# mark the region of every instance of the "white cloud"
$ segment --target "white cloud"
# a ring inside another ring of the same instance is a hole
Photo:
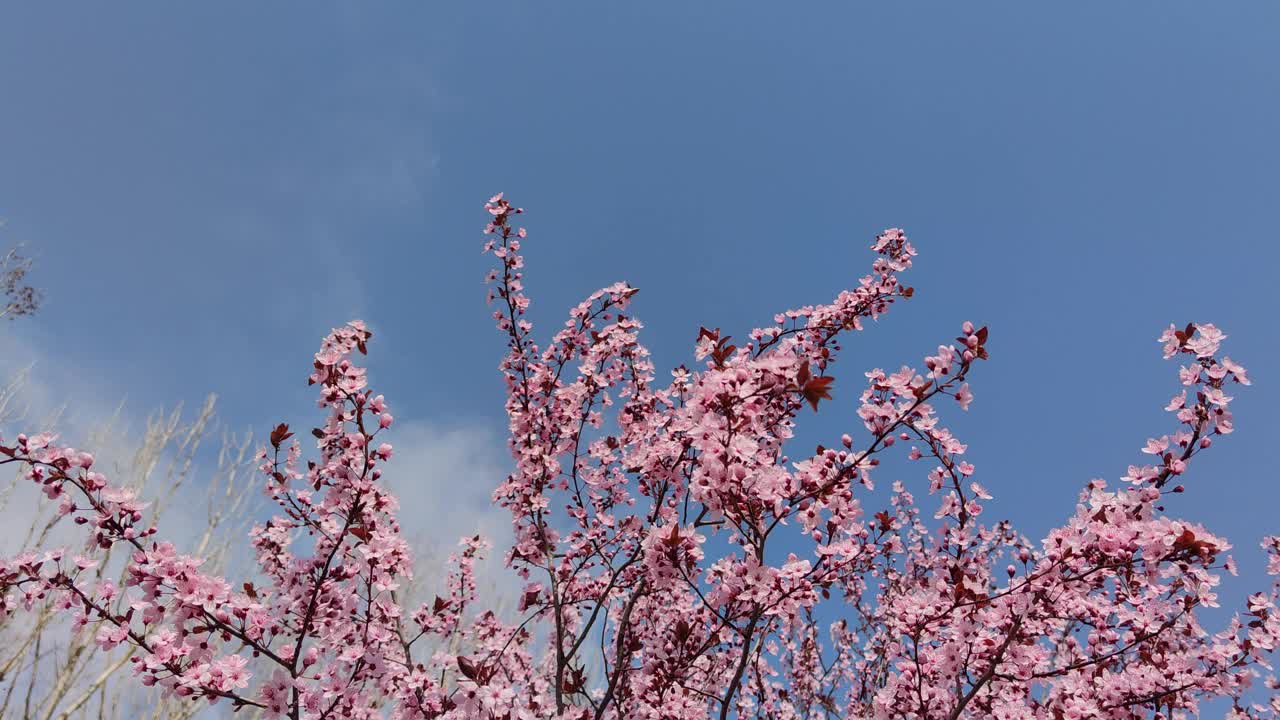
[[[504,567],[503,554],[513,540],[509,513],[492,503],[491,493],[510,471],[504,439],[490,428],[470,422],[449,427],[434,422],[406,421],[393,426],[390,440],[396,450],[387,466],[386,480],[400,501],[399,520],[419,562],[417,584],[426,597],[442,588],[447,558],[462,537],[480,534],[494,546],[485,561],[477,565],[477,579],[484,606],[491,607],[516,591],[516,576]],[[485,595],[492,595],[494,603],[484,602]]]

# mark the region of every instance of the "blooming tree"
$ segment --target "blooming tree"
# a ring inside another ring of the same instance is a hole
[[[499,195],[490,200],[487,249],[499,263],[489,276],[495,320],[508,345],[502,364],[514,470],[494,491],[494,501],[510,512],[515,534],[504,560],[522,580],[518,619],[503,619],[478,599],[472,566],[487,544],[479,537],[463,539],[442,594],[416,608],[402,604],[412,551],[401,538],[397,502],[381,480],[394,419],[359,363],[372,334],[356,321],[326,336],[310,373],[326,417],[315,430],[312,461],[286,424],[276,427],[259,459],[266,489],[279,512],[250,533],[259,574],[235,587],[141,523],[143,503],[95,471],[94,458],[42,434],[0,444],[5,462],[18,463],[89,539],[81,553],[38,549],[0,563],[4,612],[44,605],[67,611],[101,646],[134,645],[133,669],[141,681],[181,697],[292,718],[949,718],[1171,718],[1193,716],[1205,701],[1224,698],[1234,719],[1276,717],[1280,703],[1253,704],[1280,631],[1276,586],[1258,593],[1216,633],[1201,625],[1201,608],[1215,606],[1220,572],[1233,570],[1228,543],[1201,526],[1164,515],[1165,496],[1184,492],[1183,477],[1198,455],[1232,430],[1229,389],[1250,383],[1243,367],[1218,353],[1224,335],[1210,324],[1171,327],[1161,338],[1166,358],[1182,357],[1181,391],[1168,406],[1176,429],[1146,442],[1150,463],[1130,467],[1122,484],[1088,483],[1070,520],[1035,544],[1006,523],[982,521],[987,493],[940,414],[973,401],[967,378],[987,357],[988,330],[969,324],[916,368],[868,371],[858,411],[862,426],[808,453],[789,443],[801,415],[829,400],[841,341],[913,294],[900,280],[916,252],[900,229],[877,236],[871,273],[827,304],[786,311],[739,343],[704,327],[696,342],[697,369],[678,368],[661,384],[627,307],[637,291],[624,283],[603,288],[578,305],[544,347],[534,340],[523,279],[521,211]],[[867,509],[880,461],[896,453],[925,464],[920,483],[896,482],[884,507]],[[103,550],[131,552],[124,586],[86,581]],[[1280,538],[1269,538],[1270,574],[1280,576]]]

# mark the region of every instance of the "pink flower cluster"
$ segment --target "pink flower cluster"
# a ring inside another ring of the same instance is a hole
[[[695,718],[1028,718],[1052,720],[1192,717],[1210,700],[1225,699],[1235,720],[1280,717],[1267,662],[1280,639],[1280,585],[1252,595],[1224,628],[1205,628],[1200,608],[1217,607],[1221,571],[1234,571],[1226,539],[1164,513],[1194,458],[1232,428],[1230,387],[1250,384],[1244,368],[1218,352],[1225,335],[1211,324],[1172,327],[1161,337],[1167,357],[1186,356],[1181,393],[1170,405],[1179,429],[1146,442],[1152,464],[1131,467],[1118,490],[1090,481],[1070,519],[1034,544],[1003,522],[983,522],[990,495],[943,416],[974,402],[968,377],[988,356],[988,329],[965,322],[956,338],[909,367],[868,370],[854,410],[862,423],[828,445],[797,454],[793,439],[800,417],[842,399],[835,371],[843,342],[915,292],[899,280],[917,253],[900,229],[876,237],[872,271],[829,303],[786,311],[738,343],[718,329],[702,329],[694,345],[695,368],[679,367],[661,384],[629,306],[637,290],[621,282],[579,303],[544,347],[535,340],[524,282],[522,211],[498,194],[486,204],[494,319],[508,346],[502,365],[513,472],[496,485],[493,501],[510,513],[515,538],[504,557],[521,581],[516,622],[505,622],[477,589],[473,565],[488,545],[481,537],[466,537],[452,558],[445,592],[412,609],[404,601],[412,560],[381,472],[393,450],[381,437],[395,421],[358,362],[372,334],[355,321],[325,337],[311,373],[323,415],[309,462],[287,424],[276,426],[258,460],[277,514],[251,532],[258,572],[235,587],[141,526],[143,505],[93,470],[93,458],[39,434],[0,449],[89,533],[84,556],[37,550],[0,562],[3,612],[44,603],[67,611],[105,647],[135,646],[134,669],[144,683],[175,694],[293,718],[594,719],[691,720]],[[924,464],[918,488],[936,499],[924,510],[906,481],[895,481],[882,507],[873,493],[883,459],[897,453]],[[84,581],[98,555],[118,546],[130,553],[124,588]],[[1271,575],[1280,576],[1280,538],[1267,538]]]

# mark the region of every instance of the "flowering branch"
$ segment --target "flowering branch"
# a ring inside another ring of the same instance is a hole
[[[1228,543],[1201,526],[1163,514],[1196,456],[1233,430],[1228,388],[1250,383],[1243,367],[1218,353],[1224,334],[1208,323],[1169,329],[1162,337],[1167,357],[1188,356],[1179,376],[1186,389],[1170,405],[1180,429],[1147,442],[1153,464],[1131,467],[1118,490],[1097,479],[1086,485],[1074,514],[1037,545],[1016,533],[1009,523],[983,521],[988,500],[964,444],[942,421],[952,400],[963,413],[974,399],[969,377],[988,356],[988,328],[969,324],[915,367],[870,370],[855,403],[862,427],[793,459],[795,427],[808,413],[842,401],[846,381],[834,373],[845,342],[915,292],[900,281],[917,254],[901,230],[887,230],[874,240],[872,271],[828,303],[786,311],[739,342],[717,329],[702,328],[694,344],[695,369],[681,366],[661,385],[629,306],[638,291],[624,282],[604,287],[576,306],[544,348],[535,341],[524,278],[522,211],[498,194],[487,203],[492,315],[508,346],[502,363],[513,470],[494,490],[494,502],[509,512],[515,537],[504,558],[523,583],[516,624],[505,624],[477,593],[473,564],[488,546],[480,536],[463,539],[442,594],[415,609],[402,608],[397,592],[410,577],[411,555],[396,518],[399,503],[381,482],[393,417],[357,362],[373,335],[358,321],[336,329],[323,342],[310,375],[326,418],[312,433],[318,458],[303,465],[303,448],[286,423],[277,426],[257,460],[278,514],[251,532],[259,573],[237,591],[140,525],[141,504],[94,471],[92,457],[35,435],[1,451],[89,531],[89,550],[68,564],[62,552],[30,553],[0,564],[4,611],[46,602],[97,623],[101,645],[133,644],[135,672],[174,694],[292,718],[556,718],[560,720],[739,718],[1184,718],[1214,697],[1229,699],[1235,719],[1274,717],[1245,699],[1280,637],[1277,588],[1250,596],[1244,611],[1216,634],[1201,626],[1200,608],[1216,606],[1220,570],[1233,570]],[[881,463],[896,449],[927,466],[921,487],[937,498],[930,517],[904,481],[894,482],[886,507],[868,508]],[[132,552],[125,589],[79,582],[93,554],[120,545]],[[251,658],[272,673],[249,690]],[[1280,575],[1280,540],[1269,538],[1272,575]]]

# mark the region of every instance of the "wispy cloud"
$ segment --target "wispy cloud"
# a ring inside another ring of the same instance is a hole
[[[476,569],[482,592],[487,588],[501,595],[515,587],[515,579],[503,566],[502,550],[511,545],[512,533],[509,515],[491,502],[492,491],[509,473],[504,441],[493,429],[472,422],[447,424],[423,421],[408,421],[393,427],[395,452],[387,467],[388,484],[401,500],[399,516],[405,535],[415,551],[423,577],[418,577],[418,585],[425,592],[435,592],[443,586],[446,559],[461,537],[480,534],[493,544],[494,550]]]

